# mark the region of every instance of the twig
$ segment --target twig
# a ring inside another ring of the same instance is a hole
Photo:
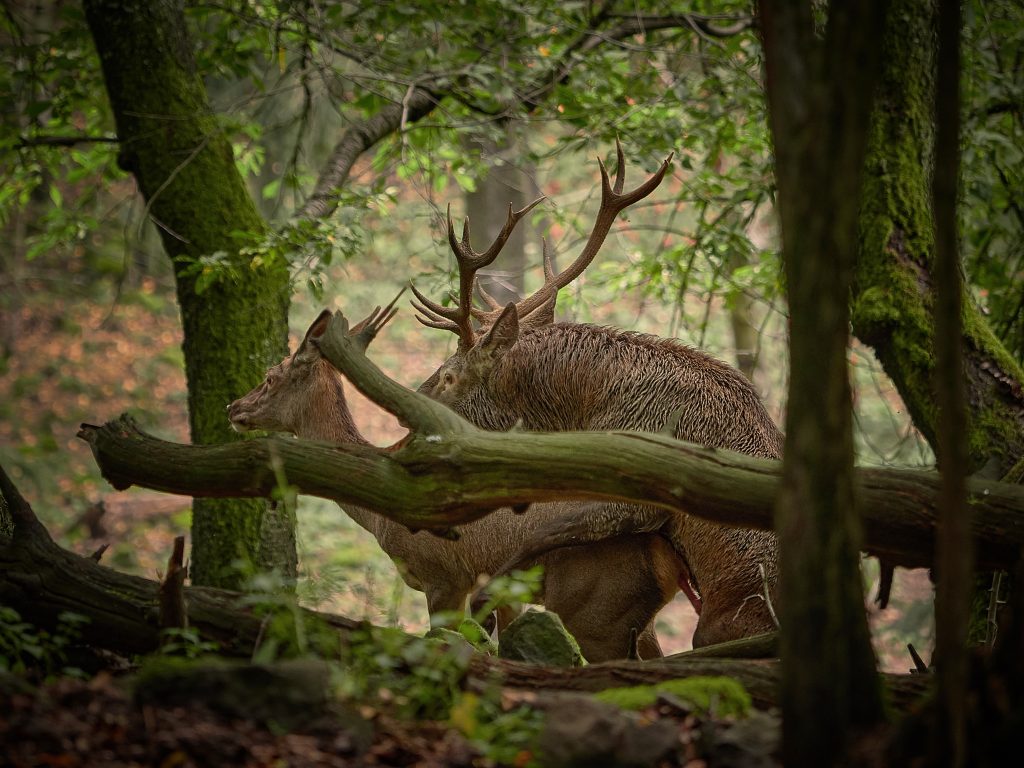
[[[766,570],[763,563],[758,563],[758,570],[762,580],[762,585],[764,592],[764,598],[767,609],[776,627],[780,628],[780,623],[777,616],[770,596],[770,592],[767,579]]]
[[[187,608],[183,589],[186,572],[184,565],[184,552],[185,536],[177,536],[174,540],[173,552],[168,561],[167,572],[159,588],[159,619],[161,629],[183,629],[188,627],[188,619]]]
[[[930,674],[930,671],[927,665],[918,653],[912,644],[908,642],[907,647],[915,666],[910,672],[912,674]]]

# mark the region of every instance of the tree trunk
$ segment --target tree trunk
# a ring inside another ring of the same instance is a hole
[[[178,299],[182,317],[191,431],[195,444],[221,443],[240,438],[231,429],[224,412],[227,404],[256,385],[270,366],[287,353],[287,316],[290,294],[288,271],[284,264],[261,265],[238,252],[241,247],[257,243],[266,229],[234,164],[231,146],[210,109],[204,87],[195,69],[189,36],[180,0],[86,0],[85,13],[99,54],[121,145],[119,164],[134,175],[175,267]],[[239,559],[261,568],[276,567],[288,575],[295,574],[294,520],[282,513],[270,514],[261,501],[202,499],[193,504],[192,578],[195,583],[220,586],[239,585],[243,576],[233,565]],[[200,293],[195,275],[186,274],[186,261],[223,253],[234,271]]]
[[[884,2],[831,5],[824,40],[815,35],[811,4],[763,1],[761,15],[770,121],[773,136],[790,324],[790,378],[783,477],[776,509],[776,527],[780,543],[780,644],[782,663],[783,756],[786,766],[819,766],[841,764],[855,738],[883,720],[883,704],[866,618],[859,560],[861,532],[853,470],[852,403],[847,360],[849,316],[848,296],[854,262],[861,167],[877,59],[873,38],[884,20]]]
[[[872,348],[905,402],[915,424],[933,447],[937,446],[937,408],[933,392],[934,372],[934,245],[929,194],[934,142],[935,34],[935,0],[893,0],[892,17],[898,19],[881,38],[884,63],[869,135],[859,230],[860,249],[851,294],[853,333]],[[968,294],[962,308],[964,356],[969,413],[968,440],[971,470],[984,469],[988,477],[1003,478],[1024,454],[1024,372],[998,340]]]
[[[472,142],[488,165],[488,173],[477,181],[476,189],[465,194],[466,215],[473,223],[473,235],[474,247],[483,250],[490,244],[505,224],[509,204],[518,210],[540,195],[522,166],[522,156],[517,135],[512,123],[505,125],[504,140],[486,139]],[[480,286],[503,305],[516,301],[525,294],[524,276],[527,268],[526,249],[527,238],[533,236],[527,228],[519,227],[514,229],[501,253],[501,269],[488,268],[479,271]]]
[[[961,276],[957,214],[959,163],[960,0],[941,0],[935,111],[936,138],[933,207],[935,242],[935,384],[937,412],[938,459],[942,477],[942,490],[935,562],[938,574],[935,604],[937,668],[939,715],[933,746],[936,763],[960,768],[968,763],[967,710],[969,661],[967,639],[972,593],[973,562],[970,535],[970,510],[966,502],[966,474],[969,465],[963,359],[962,301],[965,290]]]

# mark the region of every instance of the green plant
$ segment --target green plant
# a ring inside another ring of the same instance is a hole
[[[535,757],[537,741],[543,724],[543,714],[538,710],[522,705],[507,707],[503,704],[500,689],[494,686],[481,695],[471,692],[463,692],[458,695],[451,709],[449,723],[466,737],[487,759],[495,763],[522,766],[526,768],[539,765]]]
[[[190,627],[183,628],[167,628],[160,633],[163,641],[160,650],[161,655],[181,657],[189,659],[195,659],[207,655],[216,653],[219,647],[216,642],[203,640],[197,628]]]
[[[0,670],[21,674],[32,674],[47,679],[58,676],[85,677],[81,669],[68,665],[67,651],[79,637],[82,624],[88,621],[87,617],[68,611],[62,612],[58,617],[57,626],[52,632],[42,629],[22,620],[20,614],[12,608],[0,606]]]
[[[473,619],[481,623],[497,608],[508,606],[517,608],[526,603],[535,603],[541,590],[543,579],[543,566],[538,565],[524,571],[514,571],[508,574],[494,578],[487,586],[483,602],[473,604]]]
[[[301,607],[295,594],[293,581],[276,572],[259,572],[249,575],[246,584],[245,595],[241,601],[243,605],[251,606],[255,615],[260,616],[263,620],[258,642],[252,657],[252,662],[265,663],[280,658],[314,655],[330,657],[337,651],[336,633]]]
[[[340,683],[341,693],[356,700],[373,702],[403,718],[442,720],[447,717],[474,651],[468,643],[446,643],[438,639],[412,637],[398,630],[368,627],[351,633],[340,654],[345,673]]]

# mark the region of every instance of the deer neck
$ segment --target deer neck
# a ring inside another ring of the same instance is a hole
[[[336,374],[323,376],[319,396],[310,399],[300,415],[299,424],[294,434],[301,439],[343,444],[369,445],[352,418],[341,379]],[[394,525],[389,519],[370,510],[346,503],[342,508],[356,523],[379,539],[381,531]]]
[[[346,444],[369,445],[367,441],[360,432],[353,419],[345,397],[344,388],[340,376],[325,376],[318,396],[309,399],[299,417],[299,424],[295,431],[296,436],[304,439]]]

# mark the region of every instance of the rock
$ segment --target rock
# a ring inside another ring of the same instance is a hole
[[[705,733],[703,744],[708,764],[721,768],[773,768],[779,764],[779,753],[781,746],[781,720],[776,714],[752,711],[749,716],[733,723],[718,722],[706,724],[701,730]]]
[[[549,666],[566,667],[579,667],[585,663],[578,644],[565,628],[558,616],[554,613],[533,610],[529,610],[512,621],[500,635],[498,653],[500,658]]]
[[[368,746],[372,739],[372,726],[361,717],[338,702],[332,690],[332,667],[324,661],[309,659],[286,660],[268,664],[254,664],[218,659],[189,660],[157,657],[147,662],[133,681],[132,687],[135,703],[162,706],[203,704],[220,713],[289,730],[328,719],[337,722],[336,728],[347,731],[357,749]]]
[[[545,697],[545,724],[538,743],[540,763],[545,766],[557,766],[561,768],[596,768],[602,766],[654,766],[681,749],[679,724],[670,718],[650,720],[585,695],[565,693]]]

